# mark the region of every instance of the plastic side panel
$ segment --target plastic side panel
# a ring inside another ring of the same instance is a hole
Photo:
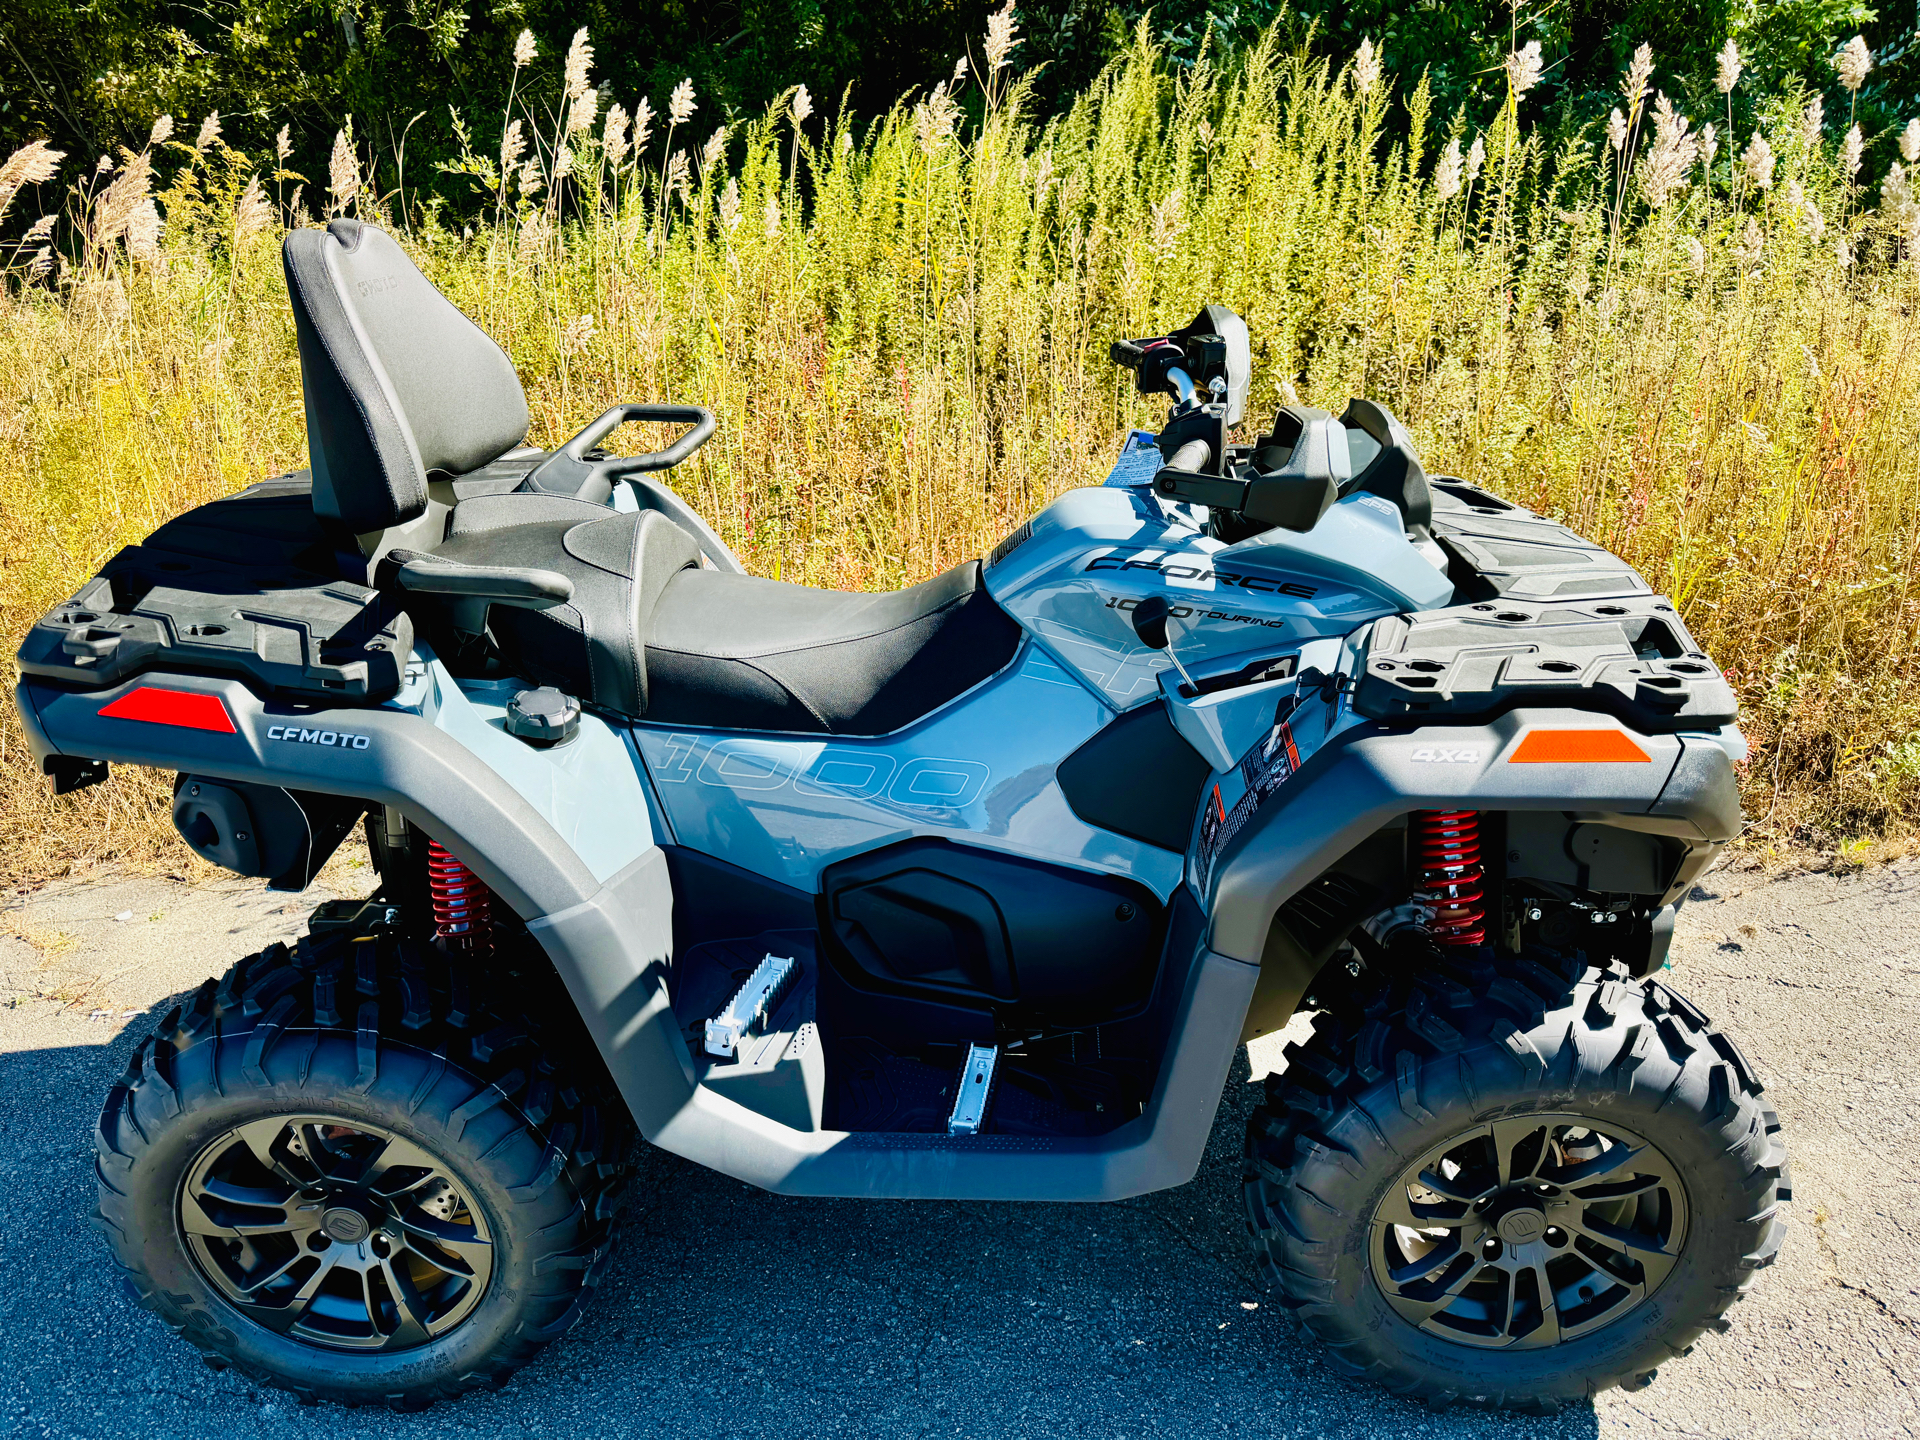
[[[1130,877],[1165,898],[1179,882],[1181,858],[1169,851],[1088,825],[1071,811],[1056,779],[1055,764],[1112,719],[1111,712],[1042,650],[1030,645],[1010,669],[917,725],[878,739],[636,727],[635,735],[677,842],[803,892],[815,892],[821,869],[839,859],[915,836],[934,836]]]
[[[386,709],[313,709],[263,702],[239,681],[151,672],[113,690],[83,693],[61,692],[27,681],[21,696],[64,754],[364,799],[397,808],[450,848],[523,918],[566,909],[595,892],[597,879],[545,817],[468,748],[418,715]],[[220,696],[237,728],[230,734],[103,717],[98,713],[138,684]]]
[[[1419,809],[1456,808],[1645,814],[1654,808],[1681,756],[1682,742],[1674,736],[1651,737],[1625,732],[1646,761],[1520,764],[1509,759],[1531,732],[1592,729],[1613,724],[1589,711],[1533,710],[1513,712],[1484,726],[1429,727],[1388,735],[1357,727],[1335,738],[1284,785],[1228,847],[1215,871],[1208,901],[1214,949],[1252,963],[1260,959],[1276,909],[1333,862],[1394,817]]]

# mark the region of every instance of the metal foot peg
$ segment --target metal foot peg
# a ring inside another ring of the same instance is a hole
[[[742,1039],[763,1022],[785,994],[800,973],[796,958],[768,954],[744,983],[721,1013],[705,1023],[704,1049],[710,1056],[734,1057]]]
[[[999,1052],[997,1046],[971,1045],[961,1074],[957,1098],[946,1129],[950,1135],[978,1135],[984,1126],[992,1095]]]

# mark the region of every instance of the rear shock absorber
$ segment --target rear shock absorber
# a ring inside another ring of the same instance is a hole
[[[427,869],[436,939],[445,949],[484,954],[492,950],[492,892],[473,872],[436,840],[428,840]]]
[[[1485,872],[1481,859],[1480,814],[1472,810],[1457,811],[1419,811],[1411,816],[1409,841],[1415,874],[1415,903],[1425,912],[1424,930],[1436,946],[1475,947],[1485,943]]]

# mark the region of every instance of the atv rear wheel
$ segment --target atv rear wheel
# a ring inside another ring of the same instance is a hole
[[[310,1399],[411,1409],[476,1386],[498,1384],[574,1321],[601,1275],[627,1167],[632,1125],[570,1011],[528,1014],[557,983],[540,963],[523,975],[385,935],[352,939],[341,934],[253,955],[170,1014],[138,1048],[104,1103],[96,1138],[99,1203],[95,1217],[138,1299],[215,1361]]]
[[[1541,950],[1512,960],[1477,951],[1439,957],[1409,977],[1342,976],[1325,988],[1311,1041],[1291,1046],[1250,1123],[1244,1193],[1255,1251],[1265,1273],[1345,1372],[1434,1405],[1458,1401],[1548,1410],[1616,1385],[1637,1389],[1706,1330],[1727,1330],[1723,1313],[1779,1251],[1789,1174],[1776,1120],[1740,1052],[1696,1010],[1657,982],[1630,982],[1618,966],[1586,967],[1578,956]]]

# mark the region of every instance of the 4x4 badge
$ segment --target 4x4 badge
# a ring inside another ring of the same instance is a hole
[[[1459,763],[1478,763],[1482,758],[1481,747],[1471,746],[1454,748],[1429,746],[1415,748],[1410,756],[1410,760],[1416,762]]]

